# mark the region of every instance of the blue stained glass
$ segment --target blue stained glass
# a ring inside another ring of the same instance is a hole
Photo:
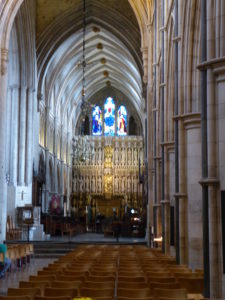
[[[92,113],[92,129],[93,135],[102,135],[102,111],[99,106],[95,106]]]
[[[104,107],[104,132],[105,136],[114,136],[115,134],[115,104],[112,98],[110,97],[108,97],[105,102]]]
[[[119,107],[117,118],[117,135],[119,136],[123,136],[127,135],[127,111],[126,109],[123,105]]]

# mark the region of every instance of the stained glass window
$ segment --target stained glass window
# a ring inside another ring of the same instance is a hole
[[[119,107],[117,115],[117,135],[119,136],[123,136],[127,135],[127,111],[126,109],[123,105]]]
[[[104,132],[105,136],[114,136],[115,134],[115,104],[112,98],[110,97],[108,97],[105,102],[104,107]]]
[[[102,135],[102,111],[99,106],[95,106],[92,113],[92,129],[93,135]]]

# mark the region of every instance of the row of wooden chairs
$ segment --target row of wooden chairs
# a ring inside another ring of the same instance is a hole
[[[162,298],[181,299],[187,299],[187,294],[193,290],[193,286],[199,279],[198,283],[202,288],[201,283],[200,271],[194,273],[185,266],[176,266],[173,262],[172,258],[164,256],[156,252],[143,247],[124,246],[115,248],[94,246],[90,247],[83,246],[75,248],[75,250],[39,271],[36,276],[30,276],[29,282],[20,282],[20,292],[16,294],[16,289],[9,289],[8,293],[8,297],[13,297],[13,294],[28,297],[32,300],[53,299],[59,297],[58,300],[68,300],[79,296],[105,300],[115,299],[122,300],[136,299],[149,300],[147,299],[166,300]],[[190,278],[192,282],[189,286],[185,285]],[[35,290],[34,294],[29,294],[29,289]],[[183,275],[177,277],[173,274],[178,274]]]
[[[10,271],[12,271],[12,269],[16,269],[21,267],[26,264],[30,262],[31,257],[32,257],[34,252],[33,245],[31,244],[8,244],[7,246],[7,250],[6,257],[10,259],[11,261],[11,266],[9,270]],[[4,257],[3,253],[0,253],[0,262],[3,263],[4,261]]]

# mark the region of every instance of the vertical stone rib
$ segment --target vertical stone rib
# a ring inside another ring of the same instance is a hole
[[[22,186],[23,185],[25,184],[25,157],[26,129],[26,109],[27,91],[27,87],[24,86],[20,88],[20,106],[19,111],[20,109],[19,118],[19,159],[18,164],[19,162],[18,175],[18,184]]]

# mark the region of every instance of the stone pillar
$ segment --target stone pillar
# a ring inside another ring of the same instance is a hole
[[[66,194],[67,198],[67,202],[66,207],[67,205],[67,212],[66,212],[69,216],[71,212],[70,198],[71,190],[71,184],[70,184],[72,176],[71,175],[71,170],[69,166],[69,164],[67,164],[67,196]],[[91,175],[89,178],[90,190],[91,192]]]
[[[11,118],[12,114],[12,88],[10,87],[8,87],[7,92],[7,109],[6,114],[7,118],[6,122],[7,126],[6,131],[7,142],[5,146],[6,148],[6,175],[9,179],[10,169],[10,158],[11,140],[11,133],[10,135],[12,120]]]
[[[53,141],[53,145],[54,161],[54,192],[59,194],[61,192],[59,188],[60,185],[58,181],[57,164],[58,160],[57,159],[57,129],[56,131],[57,125],[57,120],[55,116],[54,119],[54,128]]]
[[[50,181],[49,174],[49,151],[46,147],[45,152],[45,172],[46,176],[45,187],[45,193],[43,209],[44,212],[47,212],[49,207],[49,185]]]
[[[165,254],[169,254],[170,252],[170,202],[165,200],[162,200],[161,203],[163,207],[164,215],[164,231],[165,229],[164,236],[165,239],[164,244],[165,250]]]
[[[162,235],[162,230],[161,213],[161,205],[157,203],[155,204],[153,204],[153,208],[155,212],[154,211],[155,215],[155,222],[154,226],[157,228],[154,228],[154,233],[155,237],[158,237]]]
[[[25,181],[25,155],[26,135],[26,109],[27,91],[27,87],[23,86],[20,89],[20,105],[19,112],[20,110],[19,129],[19,156],[18,179],[18,184],[22,186],[24,185]]]
[[[180,264],[187,264],[187,222],[187,195],[185,194],[180,193],[178,194],[179,202],[179,213],[180,219],[179,217],[180,235]]]
[[[35,90],[31,89],[28,90],[27,109],[27,119],[26,138],[26,181],[26,185],[28,185],[32,183],[32,179],[33,161],[33,153],[32,149],[33,143],[33,135],[32,137],[33,129],[33,120],[32,115],[33,117],[33,112],[34,94]]]
[[[188,233],[187,231],[188,240],[187,244],[188,250],[188,264],[190,268],[203,268],[202,237],[202,191],[200,186],[198,182],[201,177],[201,117],[199,113],[193,113],[184,116],[184,124],[186,132],[186,154],[187,193],[188,197],[187,202],[187,225]]]
[[[12,118],[13,120],[11,130],[11,136],[12,144],[11,153],[10,178],[10,182],[15,186],[17,183],[17,179],[18,173],[17,175],[18,169],[18,126],[19,106],[19,87],[17,86],[13,86],[12,95]]]
[[[209,219],[209,232],[210,274],[210,298],[221,298],[221,294],[219,286],[220,280],[219,274],[220,270],[219,265],[219,257],[218,253],[219,245],[219,239],[218,232],[220,224],[219,225],[218,206],[218,201],[220,201],[220,197],[218,200],[218,185],[219,181],[217,177],[217,153],[217,143],[224,146],[224,138],[222,137],[223,141],[222,144],[220,138],[224,135],[220,133],[225,129],[223,125],[220,124],[224,124],[224,116],[222,112],[225,104],[219,104],[224,101],[224,78],[225,68],[223,68],[223,75],[221,76],[223,80],[221,83],[219,78],[217,85],[218,89],[218,103],[216,103],[215,90],[215,80],[212,68],[207,70],[207,122],[208,144],[208,183],[207,181],[208,189]],[[217,141],[217,135],[214,133],[217,131],[216,124],[217,110],[218,112],[218,135],[219,141]],[[218,66],[219,72],[221,72],[221,68]],[[222,160],[218,161],[223,165]],[[222,174],[221,170],[218,172]]]
[[[183,121],[179,119],[179,139],[178,137],[179,143],[179,193],[176,193],[175,196],[176,200],[179,204],[179,232],[180,230],[179,239],[179,245],[180,259],[179,263],[182,264],[187,264],[187,235],[184,234],[187,232],[186,226],[187,227],[186,211],[185,206],[186,208],[186,150],[185,133]],[[177,236],[176,238],[176,243],[177,241]]]
[[[63,208],[64,198],[64,163],[62,159],[61,161],[61,205]],[[85,179],[83,182],[83,186],[85,183]]]
[[[5,110],[6,112],[7,89],[7,74],[8,54],[8,50],[1,48],[0,50],[1,58],[1,62],[0,68],[1,66],[0,81],[0,123],[0,167],[0,208],[1,206],[0,213],[0,241],[5,240],[6,234],[6,228],[7,206],[7,191],[5,161],[5,155],[6,133],[6,117]]]

